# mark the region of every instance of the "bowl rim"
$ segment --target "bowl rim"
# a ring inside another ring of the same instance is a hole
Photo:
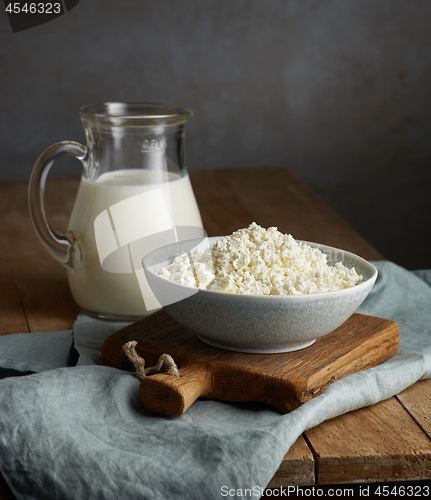
[[[249,300],[269,300],[274,301],[276,300],[287,301],[311,300],[322,297],[333,297],[337,295],[353,293],[372,286],[376,280],[379,272],[375,266],[365,259],[352,252],[324,244],[304,240],[294,239],[299,243],[303,243],[318,248],[322,247],[334,251],[343,252],[343,255],[349,256],[363,265],[369,268],[371,275],[369,278],[356,285],[343,289],[321,292],[302,294],[270,295],[258,294],[232,293],[221,291],[204,289],[181,284],[170,280],[158,274],[153,270],[143,264],[144,272],[149,272],[158,279],[162,280],[169,286],[174,286],[191,291],[196,291],[193,295],[200,294],[218,297],[237,297],[231,300],[243,300],[246,298]],[[215,237],[207,237],[211,244],[227,236],[217,236]],[[148,253],[142,260],[143,262],[148,255],[155,253],[161,249],[159,248]],[[174,243],[175,245],[194,240],[186,240]]]

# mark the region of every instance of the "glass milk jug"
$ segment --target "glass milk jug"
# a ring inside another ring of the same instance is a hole
[[[29,186],[29,202],[32,221],[39,238],[52,256],[66,267],[69,285],[74,299],[80,307],[91,314],[112,319],[133,319],[145,316],[160,307],[147,283],[142,266],[142,258],[151,250],[181,240],[203,237],[202,221],[186,168],[184,156],[184,138],[186,122],[193,112],[180,106],[155,103],[117,103],[113,102],[85,106],[79,111],[86,135],[86,146],[70,140],[54,144],[41,155],[34,166]],[[83,173],[66,234],[58,234],[46,221],[43,198],[47,174],[55,159],[62,154],[76,157],[83,164]]]

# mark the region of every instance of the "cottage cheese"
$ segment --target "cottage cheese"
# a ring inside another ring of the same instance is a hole
[[[327,256],[319,250],[304,243],[297,242],[292,236],[283,234],[274,227],[264,229],[254,222],[247,228],[241,229],[218,241],[207,249],[196,249],[189,253],[180,252],[169,266],[157,270],[157,274],[177,283],[202,289],[244,294],[271,295],[291,295],[308,294],[338,290],[354,286],[363,281],[354,268],[349,269],[339,261],[333,266],[327,265]]]

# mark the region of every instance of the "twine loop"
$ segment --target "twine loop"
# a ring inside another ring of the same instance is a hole
[[[170,375],[179,377],[181,376],[179,372],[176,364],[172,357],[168,354],[163,354],[160,356],[156,365],[152,367],[145,368],[145,362],[144,358],[140,357],[136,351],[137,341],[130,341],[122,346],[124,352],[135,368],[135,375],[142,379],[150,375],[161,373],[165,373]]]

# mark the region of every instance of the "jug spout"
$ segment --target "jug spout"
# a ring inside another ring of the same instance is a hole
[[[184,150],[185,126],[188,118],[192,116],[192,112],[184,107],[159,103],[118,103],[112,102],[85,106],[80,109],[81,119],[85,130],[91,157],[89,177],[93,179],[109,171],[127,169],[140,169],[169,172],[179,174],[186,168]]]

